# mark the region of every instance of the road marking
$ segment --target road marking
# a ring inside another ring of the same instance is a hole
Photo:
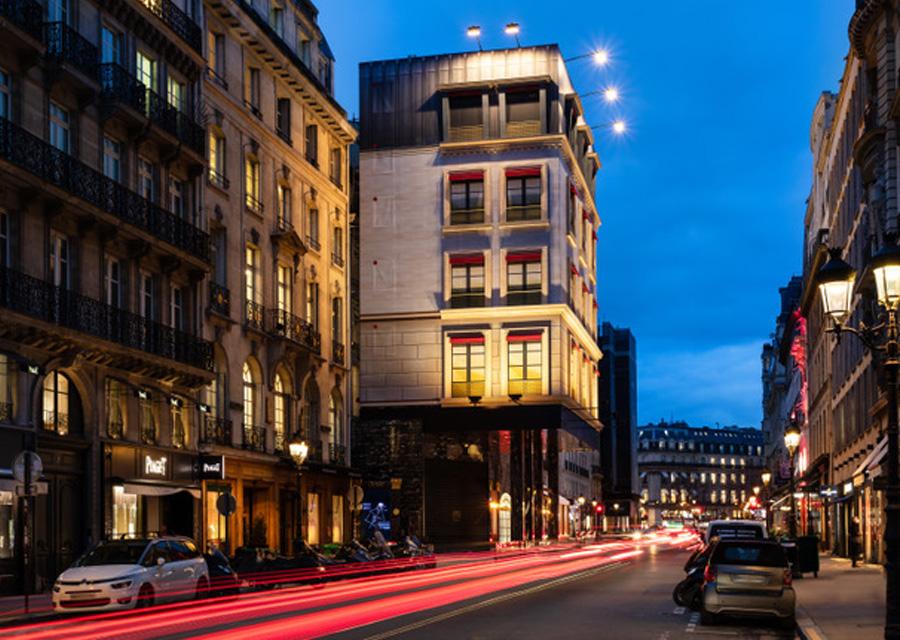
[[[530,593],[534,593],[551,588],[569,581],[580,579],[590,575],[606,572],[621,567],[626,563],[620,562],[609,564],[568,575],[548,582],[529,587],[510,593],[499,596],[458,609],[431,617],[424,620],[378,634],[366,637],[366,640],[383,640],[399,634],[414,630],[486,607]]]
[[[819,635],[814,626],[807,626],[803,628],[807,637],[811,640],[822,640],[822,636]]]
[[[674,614],[679,616],[683,614],[686,610],[684,606],[679,606],[674,609]]]

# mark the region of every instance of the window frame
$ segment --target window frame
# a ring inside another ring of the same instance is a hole
[[[537,330],[524,330],[510,331],[506,333],[506,339],[505,360],[502,364],[505,375],[506,393],[524,395],[545,395],[547,387],[546,365],[547,361],[546,331],[539,329]],[[521,367],[524,377],[518,378],[513,377],[513,367]],[[538,370],[538,377],[533,377],[528,375],[535,365]],[[514,364],[514,356],[521,356],[522,364]],[[537,358],[537,365],[531,364],[533,358]]]
[[[487,294],[490,290],[488,278],[488,268],[486,257],[483,253],[474,255],[448,256],[447,261],[447,290],[445,304],[451,309],[473,308],[480,308],[488,306]],[[465,288],[457,287],[457,283],[464,282]],[[481,287],[477,288],[477,281],[480,277]]]
[[[473,170],[469,171],[448,172],[445,177],[445,225],[456,226],[484,224],[490,219],[488,215],[489,209],[488,197],[489,191],[488,172],[481,170]],[[472,192],[472,185],[480,185],[481,195],[481,206],[473,206],[473,198],[478,196]],[[461,188],[464,189],[463,198],[465,206],[457,207],[453,204]]]
[[[500,293],[501,297],[507,306],[526,306],[542,304],[547,294],[547,269],[544,250],[540,248],[536,250],[519,249],[513,250],[502,250],[501,259],[506,265]],[[520,265],[525,265],[522,275],[523,279],[523,286],[519,289],[514,289],[510,283],[511,270]],[[537,265],[539,283],[537,288],[528,288],[528,266]]]
[[[452,398],[468,398],[474,396],[485,397],[490,387],[488,359],[489,345],[488,336],[483,333],[473,334],[447,334],[445,347],[447,355],[445,374],[445,396]],[[464,372],[464,380],[455,380],[457,372]],[[474,379],[477,371],[481,372],[481,380]],[[462,358],[464,366],[458,366]],[[476,364],[480,357],[481,365]]]

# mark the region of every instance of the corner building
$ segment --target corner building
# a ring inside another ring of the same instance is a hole
[[[360,69],[360,235],[361,320],[360,419],[353,451],[366,476],[366,523],[399,534],[411,531],[443,546],[524,542],[570,535],[591,524],[591,502],[600,501],[598,393],[595,252],[599,219],[593,191],[600,164],[583,110],[556,45],[362,63]]]

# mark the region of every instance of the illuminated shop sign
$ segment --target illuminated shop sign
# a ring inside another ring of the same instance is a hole
[[[225,475],[225,469],[224,456],[205,456],[201,455],[198,460],[198,474],[200,479],[224,479]]]
[[[144,474],[163,477],[166,477],[167,458],[163,456],[164,457],[155,458],[150,455],[145,455],[144,462]]]

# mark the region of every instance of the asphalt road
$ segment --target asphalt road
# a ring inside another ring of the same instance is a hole
[[[675,605],[671,597],[672,586],[683,576],[682,566],[689,552],[678,550],[656,553],[650,548],[646,554],[634,559],[575,575],[453,606],[392,619],[331,636],[338,640],[379,640],[389,638],[399,640],[501,640],[590,638],[666,640],[709,638],[748,639],[795,639],[795,632],[761,621],[726,620],[712,627],[699,625],[699,614]]]

